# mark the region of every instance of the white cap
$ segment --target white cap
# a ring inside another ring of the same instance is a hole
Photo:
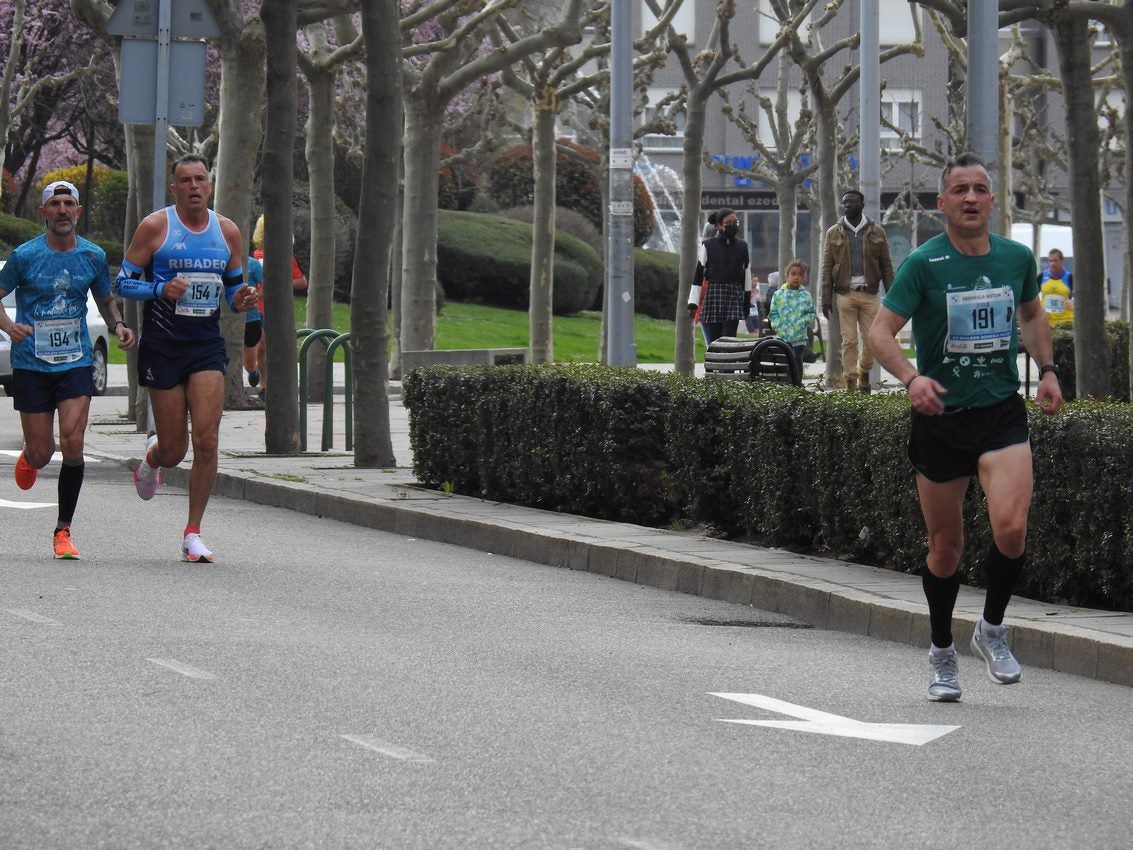
[[[45,206],[50,198],[57,194],[68,194],[74,197],[76,203],[79,203],[79,194],[77,189],[72,183],[65,181],[53,181],[45,187],[42,193],[41,205]]]

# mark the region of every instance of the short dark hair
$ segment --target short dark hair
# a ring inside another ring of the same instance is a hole
[[[1057,254],[1060,259],[1065,259],[1063,253],[1060,249],[1056,248],[1052,248],[1048,253],[1048,257],[1052,255],[1056,255]]]
[[[178,167],[183,164],[195,163],[199,163],[204,166],[206,172],[211,171],[209,163],[202,155],[195,153],[189,153],[183,155],[175,160],[172,164],[171,169],[171,175],[175,175]]]
[[[844,199],[846,195],[855,195],[860,198],[864,206],[865,201],[865,197],[864,193],[859,190],[855,189],[848,189],[841,192],[840,198]]]
[[[735,211],[730,208],[720,208],[716,214],[716,224],[722,224],[727,217],[731,215],[735,215]]]
[[[987,163],[979,156],[972,152],[963,152],[945,164],[941,174],[939,186],[939,194],[943,195],[947,188],[949,179],[953,169],[974,166],[978,166],[987,170]]]

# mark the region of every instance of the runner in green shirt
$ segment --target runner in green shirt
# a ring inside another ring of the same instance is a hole
[[[912,407],[908,454],[917,474],[917,487],[928,536],[928,551],[922,581],[929,609],[931,634],[929,700],[959,701],[961,693],[951,621],[960,583],[957,571],[964,543],[963,502],[971,477],[977,476],[986,497],[993,540],[984,560],[988,586],[983,613],[971,637],[971,649],[986,665],[989,678],[1002,685],[1020,681],[1022,671],[1009,647],[1002,619],[1024,565],[1027,522],[1033,487],[1032,462],[1025,403],[1019,392],[1017,353],[1019,335],[1041,368],[1036,400],[1044,413],[1055,414],[1063,404],[1057,370],[1053,364],[1050,330],[1039,296],[1034,258],[1026,248],[990,233],[988,223],[995,199],[984,162],[968,152],[944,166],[937,203],[945,218],[946,232],[916,249],[899,269],[869,334],[870,346],[883,367],[905,384]],[[894,338],[911,318],[917,350],[917,367],[913,367]]]

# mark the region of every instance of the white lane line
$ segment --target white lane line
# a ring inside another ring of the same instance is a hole
[[[18,609],[3,609],[8,613],[20,618],[33,622],[50,625],[63,625],[58,621],[53,619],[30,611]]]
[[[434,763],[434,759],[430,757],[370,736],[360,736],[344,734],[339,736],[355,744],[383,755],[400,760],[416,763]]]
[[[175,660],[155,658],[146,658],[147,661],[154,664],[168,669],[179,674],[192,678],[210,680],[216,679],[215,675],[205,670]]]
[[[18,458],[22,450],[0,450],[0,455],[11,456],[9,457]],[[61,462],[62,456],[60,452],[56,450],[53,454],[49,462]],[[84,455],[84,462],[91,463],[99,463],[100,459],[96,457]]]
[[[40,508],[52,508],[56,506],[56,503],[22,502],[11,501],[6,499],[0,498],[0,508],[9,508],[22,509],[26,510]]]

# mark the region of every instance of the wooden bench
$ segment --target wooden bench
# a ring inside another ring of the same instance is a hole
[[[528,362],[528,348],[487,348],[485,349],[416,350],[401,351],[401,367],[403,375],[415,368],[439,365],[509,365],[524,364]]]

